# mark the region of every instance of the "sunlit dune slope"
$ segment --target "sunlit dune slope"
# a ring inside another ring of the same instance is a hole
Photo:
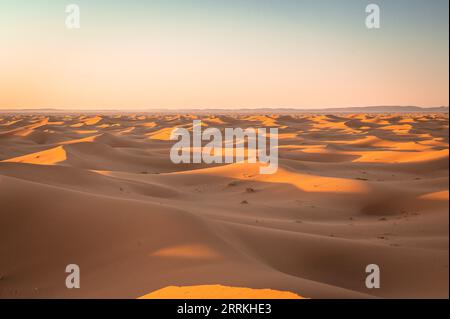
[[[293,293],[285,291],[280,291],[269,289],[257,289],[237,287],[231,287],[219,285],[199,285],[197,286],[188,286],[182,287],[172,286],[166,287],[140,297],[139,299],[302,299],[301,297]]]

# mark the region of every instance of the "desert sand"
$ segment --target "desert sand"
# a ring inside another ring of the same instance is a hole
[[[266,291],[268,298],[276,296],[314,298],[406,298],[429,297],[448,298],[449,225],[448,114],[415,114],[307,114],[275,115],[248,114],[206,115],[122,114],[115,115],[39,114],[0,114],[0,298],[133,298],[157,296],[170,297],[170,286],[176,298],[181,292],[186,298],[203,296],[210,291],[211,297],[229,295],[234,286],[238,299],[246,290],[251,296]],[[174,142],[168,139],[174,127],[190,127],[193,119],[201,119],[206,127],[279,127],[279,170],[273,175],[259,175],[258,164],[239,163],[215,165],[201,164],[173,164],[169,158],[169,151]],[[365,266],[376,263],[381,269],[381,289],[368,289],[365,285]],[[81,289],[66,289],[66,264],[78,264],[81,269]]]
[[[230,287],[219,285],[198,285],[194,286],[186,286],[182,287],[172,286],[166,287],[138,298],[141,299],[302,299],[298,295],[288,292],[279,291],[268,289],[259,289],[235,287]]]

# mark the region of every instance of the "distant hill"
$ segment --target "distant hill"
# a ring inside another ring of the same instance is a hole
[[[176,112],[185,113],[270,113],[281,114],[304,113],[382,113],[420,113],[424,112],[437,113],[449,113],[449,107],[442,106],[438,107],[431,107],[427,108],[414,106],[367,106],[363,107],[352,107],[330,108],[307,109],[295,108],[260,108],[250,109],[246,108],[238,109],[194,109],[172,110],[157,110],[163,112],[178,113]],[[156,112],[156,110],[150,111],[148,112]]]
[[[325,112],[362,113],[402,113],[425,112],[436,112],[440,113],[443,112],[449,113],[449,107],[444,106],[424,108],[425,107],[411,106],[366,106],[364,107],[353,107],[331,108],[326,108],[318,110],[310,109],[305,109],[301,111],[306,112],[318,112],[316,111]]]
[[[307,113],[388,113],[419,113],[423,112],[436,113],[449,113],[449,106],[432,107],[404,106],[365,106],[363,107],[349,107],[306,109],[296,108],[245,108],[235,109],[213,108],[170,109],[131,109],[127,110],[113,109],[62,109],[52,108],[30,109],[0,109],[0,113],[43,113],[47,114],[64,113],[101,113],[105,114],[112,113],[182,113],[180,114],[193,113],[201,114],[208,113],[224,114],[235,113],[261,113],[284,114]]]

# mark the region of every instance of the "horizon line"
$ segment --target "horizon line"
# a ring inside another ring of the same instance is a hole
[[[405,105],[369,105],[367,106],[348,106],[308,108],[306,107],[241,107],[237,108],[215,107],[206,107],[172,108],[168,107],[154,108],[151,107],[147,108],[90,108],[88,107],[72,108],[44,107],[32,108],[0,108],[0,112],[9,111],[124,111],[128,112],[139,111],[144,111],[148,112],[157,111],[225,111],[260,110],[279,110],[302,111],[311,111],[347,109],[382,108],[404,108],[429,109],[436,109],[449,108],[449,105],[429,106]]]

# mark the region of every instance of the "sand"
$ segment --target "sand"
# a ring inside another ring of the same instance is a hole
[[[449,225],[448,194],[448,114],[412,114],[248,115],[87,115],[42,115],[24,114],[0,115],[0,298],[74,298],[205,297],[229,297],[306,298],[408,298],[429,297],[448,298]],[[173,127],[190,127],[193,119],[201,119],[205,127],[279,127],[279,170],[274,175],[260,175],[258,164],[239,163],[215,165],[199,164],[173,164],[168,155],[173,142],[168,138]],[[365,285],[365,266],[376,263],[381,268],[381,289],[368,289]],[[66,289],[65,266],[74,263],[81,267],[81,289]]]
[[[286,292],[268,289],[258,289],[235,287],[230,287],[219,285],[200,285],[196,286],[189,286],[185,287],[169,286],[143,296],[138,299],[302,299],[301,297],[290,292]]]

